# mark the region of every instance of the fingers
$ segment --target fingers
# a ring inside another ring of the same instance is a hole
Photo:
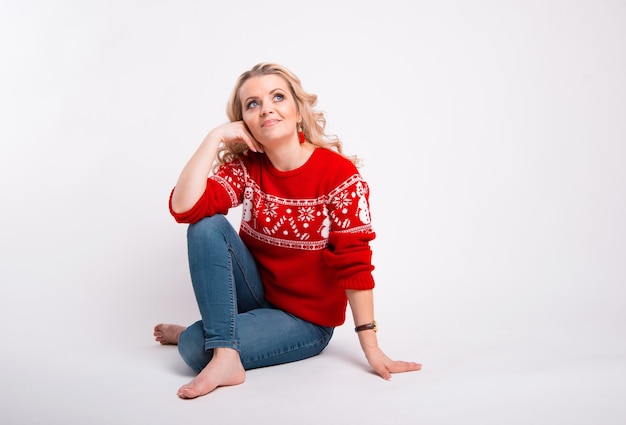
[[[263,146],[256,141],[256,139],[252,138],[250,139],[252,140],[246,141],[246,143],[250,149],[254,152],[258,152],[262,153],[263,151]]]
[[[416,371],[421,370],[422,365],[418,363],[412,362],[396,361],[392,363],[389,369],[392,373],[400,373],[412,371]]]
[[[263,152],[263,146],[246,130],[244,130],[244,136],[245,138],[243,140],[250,149],[254,152]]]
[[[224,132],[222,135],[221,140],[225,143],[242,143],[248,146],[249,149],[254,152],[262,152],[264,151],[263,147],[252,135],[242,121],[226,123],[222,128]]]
[[[391,380],[392,376],[390,371],[386,368],[376,370],[376,371],[383,379],[387,380]]]
[[[401,373],[421,370],[422,365],[418,363],[413,362],[397,361],[390,361],[390,363],[377,365],[373,368],[379,376],[386,380],[391,380],[393,373]]]
[[[393,371],[393,367],[391,367],[393,362],[388,359],[384,359],[380,361],[370,361],[370,365],[374,369],[376,373],[386,380],[391,380],[391,372]]]

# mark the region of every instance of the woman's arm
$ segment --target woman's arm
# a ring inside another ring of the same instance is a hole
[[[243,122],[239,121],[224,124],[210,131],[182,170],[174,190],[171,201],[172,210],[176,213],[181,213],[190,210],[200,198],[206,189],[206,183],[217,154],[220,143],[245,143],[253,152],[262,151],[261,147],[249,133]]]
[[[366,330],[358,332],[360,344],[370,366],[383,378],[387,380],[392,379],[390,374],[420,370],[422,365],[414,362],[396,361],[392,360],[383,353],[378,344],[375,330]],[[355,326],[358,326],[374,322],[374,315],[373,290],[346,290],[347,295],[353,316]]]

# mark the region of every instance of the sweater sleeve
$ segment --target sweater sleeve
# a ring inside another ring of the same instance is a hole
[[[374,267],[372,263],[372,253],[369,243],[376,237],[372,228],[369,210],[369,189],[366,183],[359,174],[354,174],[332,193],[328,203],[331,222],[329,237],[329,249],[324,252],[325,262],[336,270],[340,287],[347,289],[354,289],[359,290],[372,289],[375,284],[372,274]]]
[[[227,214],[228,210],[240,204],[246,177],[245,168],[238,160],[236,163],[232,163],[221,166],[215,174],[208,178],[205,190],[194,206],[189,210],[185,212],[179,213],[174,212],[172,208],[172,198],[175,188],[171,191],[169,199],[169,209],[171,214],[178,223],[195,223],[199,221],[203,218],[217,214]]]
[[[375,236],[374,232],[362,232],[350,234],[332,232],[330,236],[330,242],[332,249],[325,253],[327,263],[331,264],[337,272],[340,286],[344,289],[349,289],[362,290],[374,288],[375,284],[372,274],[374,267],[371,262],[372,254],[369,241],[373,240]]]

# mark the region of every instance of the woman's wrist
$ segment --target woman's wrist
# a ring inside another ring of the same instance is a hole
[[[367,331],[363,332],[358,332],[359,341],[363,351],[366,352],[369,350],[376,349],[378,348],[378,343],[376,333],[372,331]]]

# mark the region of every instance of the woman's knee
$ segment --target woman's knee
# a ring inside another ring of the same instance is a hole
[[[219,235],[222,237],[227,232],[232,230],[232,226],[225,216],[217,213],[217,215],[206,217],[195,223],[188,225],[187,234],[188,239],[193,239],[198,237],[203,238],[213,235]]]
[[[222,229],[226,225],[230,226],[230,224],[224,215],[220,214],[217,214],[212,216],[206,217],[202,219],[195,223],[188,225],[188,232],[191,233],[199,231],[204,231],[212,229]]]

